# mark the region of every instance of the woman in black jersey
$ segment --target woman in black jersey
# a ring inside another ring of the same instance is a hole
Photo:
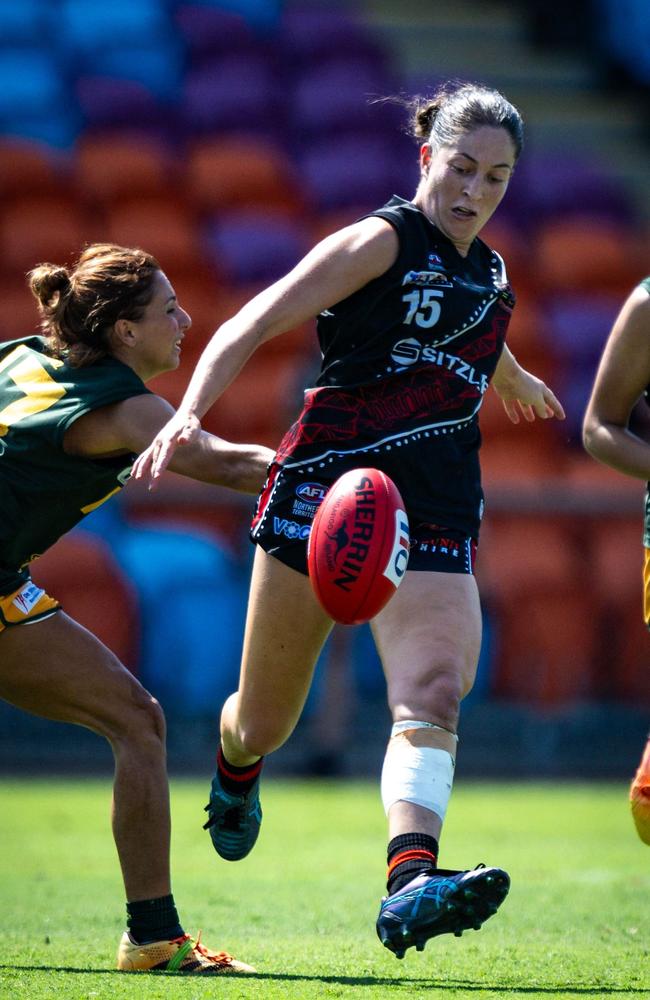
[[[0,698],[35,715],[85,726],[108,739],[115,755],[113,831],[125,885],[129,931],[123,934],[118,953],[119,970],[168,969],[179,972],[232,973],[253,971],[224,952],[214,953],[184,933],[171,895],[169,861],[170,835],[169,800],[165,753],[165,721],[160,706],[106,646],[60,610],[58,602],[31,581],[29,563],[125,484],[134,458],[173,413],[172,406],[144,386],[148,379],[178,366],[182,343],[191,323],[157,261],[143,250],[96,244],[86,248],[72,269],[44,263],[29,274],[29,285],[40,306],[43,333],[0,345]],[[256,445],[233,445],[205,433],[173,461],[177,473],[249,492],[259,491],[272,452]]]
[[[643,610],[645,623],[650,629],[650,482],[650,443],[633,432],[629,426],[633,409],[642,396],[650,403],[650,276],[639,283],[624,302],[606,343],[584,419],[583,436],[585,448],[594,458],[627,475],[647,482],[643,539],[644,551],[643,584]],[[630,789],[630,799],[636,828],[642,841],[650,846],[650,737]]]
[[[463,873],[436,869],[439,837],[453,778],[459,702],[472,686],[480,647],[481,613],[472,567],[483,503],[480,481],[478,409],[491,381],[512,420],[564,416],[559,402],[542,381],[522,369],[503,342],[514,301],[502,259],[477,237],[504,195],[522,145],[522,123],[518,112],[497,92],[475,85],[456,85],[415,108],[415,135],[420,141],[421,180],[412,202],[394,196],[386,206],[324,240],[288,275],[257,296],[216,332],[200,360],[179,411],[136,464],[135,475],[159,475],[176,446],[194,439],[202,415],[231,382],[257,345],[316,316],[324,362],[316,386],[307,390],[303,412],[281,442],[253,522],[252,536],[257,544],[239,690],[225,703],[221,723],[222,740],[208,807],[208,827],[218,854],[231,860],[245,856],[254,844],[261,819],[258,790],[262,756],[280,746],[292,732],[305,702],[316,660],[332,625],[314,597],[306,573],[306,541],[317,504],[333,481],[350,468],[373,465],[391,475],[403,496],[411,528],[411,550],[405,582],[371,625],[387,679],[389,703],[394,721],[382,775],[382,796],[389,823],[388,897],[383,901],[376,929],[382,942],[400,957],[411,944],[421,948],[430,936],[478,926],[498,908],[510,884],[503,870],[480,867]]]

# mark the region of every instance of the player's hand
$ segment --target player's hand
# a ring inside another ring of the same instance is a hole
[[[494,385],[495,390],[501,399],[503,406],[508,417],[514,424],[518,424],[522,415],[527,422],[533,422],[536,418],[545,419],[554,417],[558,419],[565,419],[565,413],[561,404],[550,388],[540,379],[519,366],[518,370],[513,378],[509,380],[504,384]]]
[[[156,482],[167,467],[177,447],[191,443],[197,440],[201,431],[201,425],[199,419],[193,414],[183,414],[178,412],[163,426],[147,449],[140,454],[133,465],[131,475],[136,480],[149,477],[149,490],[154,489]]]

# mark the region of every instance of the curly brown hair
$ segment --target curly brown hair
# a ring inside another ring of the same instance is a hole
[[[121,318],[138,322],[153,296],[155,275],[162,269],[153,256],[138,248],[126,248],[111,244],[94,244],[85,248],[77,260],[69,267],[47,263],[40,264],[27,274],[29,288],[37,300],[41,319],[41,328],[47,340],[50,353],[76,367],[83,367],[111,354],[111,332],[116,321]]]

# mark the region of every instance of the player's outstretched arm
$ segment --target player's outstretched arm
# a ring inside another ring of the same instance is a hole
[[[200,421],[193,413],[176,412],[163,427],[158,430],[150,444],[138,456],[132,468],[132,477],[136,480],[149,477],[150,489],[154,488],[156,482],[171,462],[178,447],[197,443],[202,433]]]
[[[624,304],[614,324],[604,349],[583,423],[583,441],[585,448],[592,457],[628,475],[645,480],[650,479],[650,444],[628,429],[632,410],[650,382],[650,294],[640,285],[630,295]]]
[[[176,425],[182,430],[183,421],[177,421],[172,406],[165,400],[153,394],[136,396],[110,406],[101,408],[83,416],[65,433],[64,446],[71,453],[97,457],[126,453],[139,453],[147,449],[162,429]],[[175,453],[170,454],[167,464],[170,470],[197,480],[247,493],[258,493],[263,484],[274,452],[259,444],[235,444],[207,433],[198,426],[191,428],[187,443]]]
[[[198,362],[175,418],[160,432],[134,468],[135,479],[149,475],[152,482],[158,478],[178,446],[198,433],[200,419],[231,383],[259,345],[314,318],[324,309],[342,300],[387,270],[395,260],[398,252],[398,237],[392,226],[382,219],[369,218],[337,232],[320,243],[303,258],[290,273],[254,297],[234,316],[221,325],[206,346]]]
[[[539,378],[526,370],[517,362],[507,346],[505,346],[496,368],[491,384],[501,400],[507,415],[514,424],[519,423],[521,414],[529,422],[534,421],[536,417],[543,419],[554,417],[558,419],[565,419],[564,409],[552,390]]]

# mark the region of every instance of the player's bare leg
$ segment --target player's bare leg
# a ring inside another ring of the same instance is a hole
[[[152,928],[151,934],[137,934],[137,940],[125,933],[120,950],[119,968],[148,969],[172,962],[177,971],[248,971],[249,967],[237,968],[230,956],[218,960],[203,957],[182,930],[171,894],[169,861],[170,816],[165,747],[165,719],[158,703],[102,643],[61,611],[48,619],[7,629],[0,636],[0,697],[19,708],[48,719],[81,725],[106,738],[112,746],[115,762],[112,825],[126,892],[131,931]],[[148,941],[163,946],[164,954],[143,951]]]
[[[479,928],[496,910],[507,894],[510,878],[500,869],[480,867],[460,872],[437,868],[438,845],[453,781],[460,702],[473,684],[481,641],[481,612],[475,580],[471,575],[410,571],[394,597],[372,624],[387,679],[389,701],[394,721],[382,775],[382,795],[389,822],[388,895],[382,903],[377,928],[381,941],[400,958],[411,944],[421,950],[428,939],[442,933],[462,933],[466,928]]]
[[[319,653],[332,627],[332,622],[321,609],[313,593],[309,578],[288,567],[258,547],[253,568],[239,688],[225,703],[221,719],[221,749],[207,809],[209,817],[207,824],[216,852],[228,860],[237,860],[249,854],[257,838],[262,816],[259,798],[259,783],[262,757],[281,746],[292,733],[304,706]]]

